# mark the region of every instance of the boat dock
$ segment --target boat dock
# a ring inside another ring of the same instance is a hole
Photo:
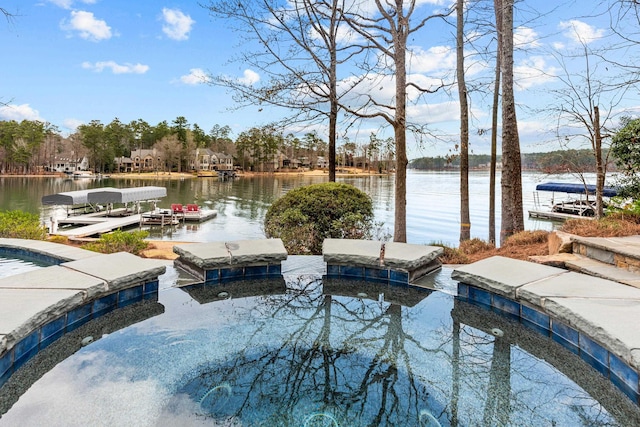
[[[594,219],[596,211],[596,203],[595,199],[596,189],[596,185],[591,185],[579,183],[563,183],[551,182],[547,183],[538,184],[534,193],[534,209],[529,210],[529,217],[534,218],[556,221],[564,221],[568,219]],[[550,198],[547,209],[541,209],[543,205],[540,201],[540,197],[538,192],[546,192],[550,194]],[[605,198],[610,198],[617,195],[617,189],[610,187],[604,187],[602,196]],[[557,200],[554,193],[562,193],[564,196]],[[593,199],[588,198],[593,195]]]
[[[529,215],[531,218],[535,218],[562,222],[568,219],[576,219],[576,218],[589,220],[595,218],[592,216],[580,216],[573,214],[571,214],[549,211],[529,210]]]
[[[84,204],[92,207],[93,212],[77,215],[68,215],[63,219],[51,218],[50,234],[63,236],[71,238],[80,238],[94,236],[135,225],[142,225],[142,214],[140,210],[140,202],[159,199],[166,196],[166,187],[145,186],[141,187],[118,189],[109,187],[60,193],[42,197],[43,205],[62,205],[73,211],[73,206]],[[69,225],[73,227],[59,229],[58,225]],[[114,204],[120,204],[125,206],[114,209]],[[134,207],[128,207],[129,202]]]
[[[150,212],[143,213],[142,218],[143,224],[162,225],[174,225],[183,222],[204,222],[218,215],[216,210],[202,209],[197,204],[188,204],[185,206],[177,203],[171,205],[171,209],[156,209]]]
[[[74,217],[65,220],[65,224],[80,224],[84,221],[92,221],[93,223],[74,228],[66,229],[59,229],[50,234],[53,234],[73,238],[80,238],[103,234],[115,230],[139,224],[142,221],[141,214],[133,214],[128,216],[110,217],[105,216],[101,217],[82,218],[83,216]]]

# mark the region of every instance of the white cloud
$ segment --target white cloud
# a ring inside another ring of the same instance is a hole
[[[423,73],[432,72],[440,70],[446,70],[455,69],[456,61],[456,54],[454,49],[448,46],[435,46],[425,50],[417,46],[413,46],[408,56],[409,65],[411,72],[418,73]]]
[[[454,121],[459,121],[460,117],[460,109],[458,101],[449,101],[447,102],[430,104],[422,103],[408,106],[407,111],[408,119],[415,123],[434,125]]]
[[[78,119],[70,118],[63,120],[63,126],[66,130],[67,128],[71,133],[75,132],[80,125],[84,124],[84,122]]]
[[[66,9],[71,9],[72,6],[74,2],[74,0],[47,0],[51,3],[61,8]],[[81,0],[82,3],[89,4],[95,4],[97,0]]]
[[[246,85],[252,85],[260,81],[260,77],[259,74],[249,69],[246,69],[243,74],[243,77],[239,78],[238,81],[243,84]]]
[[[554,42],[553,41],[552,46],[556,51],[560,51],[566,48],[566,44],[562,42]]]
[[[539,37],[538,33],[534,29],[527,27],[517,27],[514,31],[514,48],[522,49],[540,47]]]
[[[11,104],[7,105],[0,106],[0,118],[7,120],[14,120],[19,122],[23,120],[37,121],[44,121],[40,116],[39,111],[34,109],[28,104],[14,105]]]
[[[190,85],[206,84],[211,82],[210,76],[203,70],[199,68],[190,69],[190,73],[186,75],[180,76],[180,81],[185,84]]]
[[[61,25],[61,28],[70,31],[77,31],[82,38],[92,41],[98,41],[108,39],[112,37],[111,29],[104,20],[96,19],[93,13],[84,11],[72,11],[70,19],[68,23],[64,21]]]
[[[599,29],[584,22],[577,20],[572,20],[568,21],[564,21],[560,22],[559,27],[561,30],[565,30],[563,35],[575,42],[583,44],[588,44],[601,38],[605,35],[605,31],[603,29]]]
[[[348,45],[353,45],[362,40],[362,36],[361,36],[346,25],[342,25],[337,28],[336,41],[339,45],[343,46]],[[313,28],[310,31],[311,37],[316,40],[321,40],[322,38],[321,34]],[[324,26],[324,31],[328,33],[328,27]]]
[[[195,21],[188,15],[186,15],[178,9],[173,9],[163,8],[162,12],[164,23],[162,30],[169,38],[176,40],[184,40],[188,39],[188,35],[192,28]]]
[[[349,0],[344,7],[347,10],[355,11],[356,10],[361,14],[367,16],[372,16],[378,14],[378,8],[374,1],[361,1]],[[439,13],[452,8],[453,2],[455,0],[417,0],[414,7],[418,8],[422,6],[439,6],[441,7],[432,11],[434,13]],[[386,2],[382,2],[384,6]]]
[[[73,1],[74,0],[47,0],[51,3],[55,5],[64,9],[70,9],[72,5]]]
[[[543,84],[552,81],[558,74],[558,68],[548,65],[543,57],[539,56],[531,56],[514,67],[514,80],[518,89],[520,90]]]
[[[113,74],[144,74],[149,70],[149,66],[138,63],[139,64],[133,64],[127,63],[123,64],[119,64],[114,61],[99,61],[94,64],[87,62],[82,62],[82,67],[86,69],[90,69],[97,72],[101,72],[105,69],[111,69]]]

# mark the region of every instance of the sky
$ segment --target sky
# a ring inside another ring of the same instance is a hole
[[[230,92],[208,83],[210,76],[226,75],[251,84],[262,84],[267,76],[234,59],[252,47],[243,44],[248,34],[231,29],[230,23],[213,18],[197,1],[175,0],[134,1],[128,0],[1,0],[0,6],[15,16],[9,20],[0,19],[0,44],[3,48],[0,73],[0,120],[38,120],[54,124],[65,135],[74,132],[77,126],[95,120],[107,124],[116,118],[125,123],[141,118],[153,125],[165,120],[170,123],[179,115],[208,132],[215,124],[231,126],[233,137],[253,126],[261,126],[283,115],[283,111],[264,106],[236,109]],[[610,16],[604,12],[598,0],[571,1],[528,0],[518,3],[516,13],[516,96],[522,152],[558,150],[564,136],[577,133],[551,112],[559,105],[556,91],[563,87],[560,79],[565,69],[576,78],[586,69],[581,49],[601,47],[613,42],[609,28]],[[429,125],[430,135],[419,141],[409,138],[409,158],[446,154],[454,149],[459,130],[457,93],[453,84],[450,88],[420,99],[410,93],[409,117],[412,122]],[[455,28],[448,23],[432,23],[410,40],[409,80],[426,85],[441,81],[452,84],[455,65]],[[475,154],[489,153],[489,139],[491,95],[471,93],[471,149]],[[634,115],[640,102],[636,89],[602,96],[600,109],[611,115],[611,126],[623,115]],[[477,55],[476,48],[467,45],[467,66],[472,87],[488,87],[493,72],[491,59]],[[350,127],[341,134],[357,142],[367,142],[372,131],[383,137],[393,135],[385,121],[367,120]],[[366,90],[388,100],[393,96],[393,80],[381,75]],[[418,14],[429,14],[447,7],[452,0],[419,0]],[[480,44],[484,37],[467,25],[467,36]],[[615,67],[594,64],[590,66],[611,76]],[[624,59],[635,58],[634,48],[625,51]],[[292,132],[307,132],[310,128],[291,128]],[[327,130],[320,126],[315,128],[322,137]],[[352,75],[357,71],[349,70],[343,76]]]

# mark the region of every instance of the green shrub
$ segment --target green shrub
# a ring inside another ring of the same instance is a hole
[[[83,248],[97,252],[104,253],[127,252],[137,255],[148,246],[148,242],[144,240],[149,234],[147,231],[141,230],[126,232],[119,230],[114,231],[114,232],[102,235],[97,241],[83,245]]]
[[[46,228],[40,223],[39,215],[21,211],[0,211],[0,237],[7,238],[16,238],[38,240],[45,240],[48,233]]]
[[[325,238],[336,238],[361,239],[370,238],[373,226],[373,206],[370,197],[365,193],[350,185],[331,182],[300,187],[290,191],[271,205],[265,217],[265,232],[268,237],[281,238],[289,254],[322,254],[322,244]]]

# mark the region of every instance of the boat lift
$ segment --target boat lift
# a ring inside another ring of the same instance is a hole
[[[573,218],[592,219],[595,215],[595,200],[590,200],[588,196],[595,196],[596,192],[596,185],[573,183],[562,183],[550,182],[537,185],[533,195],[534,205],[534,209],[529,211],[529,217],[536,218],[563,221],[567,219]],[[604,187],[603,192],[603,197],[611,198],[617,195],[617,189],[610,187]],[[551,192],[550,205],[543,205],[540,201],[540,192]],[[565,196],[560,200],[556,200],[556,193],[560,193]],[[548,207],[548,210],[543,210],[543,206]],[[578,197],[570,197],[572,195]]]

